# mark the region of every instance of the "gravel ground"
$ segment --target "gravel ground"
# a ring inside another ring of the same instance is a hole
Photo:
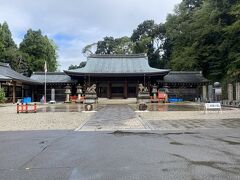
[[[0,107],[0,131],[13,131],[34,130],[72,130],[77,128],[89,118],[94,113],[72,112],[62,112],[32,113],[27,113],[29,114],[23,113],[17,114],[16,111],[16,105],[5,105],[5,107]],[[45,107],[42,105],[38,105],[38,107]]]

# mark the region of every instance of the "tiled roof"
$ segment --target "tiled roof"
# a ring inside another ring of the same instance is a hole
[[[23,75],[13,70],[9,65],[10,64],[4,63],[0,63],[0,76],[3,78],[0,78],[0,79],[5,80],[15,80],[27,83],[35,84],[34,83],[38,84],[39,82],[32,80],[30,78]]]
[[[11,80],[11,78],[1,75],[0,76],[0,80],[4,80],[3,81],[7,80]]]
[[[193,83],[210,82],[205,78],[204,78],[201,72],[202,71],[170,71],[170,73],[165,76],[164,77],[164,82],[171,83]]]
[[[71,77],[67,75],[63,72],[47,72],[46,77],[46,82],[49,83],[69,83],[74,82],[71,79]],[[34,72],[30,78],[33,80],[39,81],[43,83],[44,81],[45,83],[45,73],[43,72]]]
[[[148,63],[148,59],[146,55],[142,54],[136,54],[134,55],[92,55],[88,57],[86,66],[75,70],[72,70],[64,71],[68,74],[77,74],[81,75],[88,74],[100,74],[98,75],[105,74],[122,74],[120,75],[127,74],[158,74],[167,74],[170,70],[166,70],[154,68],[150,67]]]

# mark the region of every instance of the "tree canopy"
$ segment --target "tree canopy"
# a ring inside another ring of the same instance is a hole
[[[220,81],[225,79],[233,81],[240,78],[240,0],[182,0],[182,2],[177,6],[172,14],[169,14],[164,24],[157,24],[152,20],[147,20],[142,23],[135,29],[130,37],[115,38],[113,37],[106,37],[102,40],[97,42],[97,47],[96,54],[121,54],[142,53],[146,53],[148,56],[150,66],[158,68],[167,68],[180,71],[183,70],[195,70],[202,71],[205,76],[211,80],[216,81]]]
[[[239,72],[240,68],[239,63],[240,44],[239,11],[239,1],[235,0],[228,1],[224,0],[215,1],[213,0],[199,0],[194,2],[196,2],[197,6],[191,6],[192,1],[183,1],[175,10],[174,14],[169,15],[165,24],[166,28],[166,38],[170,44],[167,50],[169,52],[168,57],[169,67],[175,70],[201,70],[210,80],[218,81],[225,78],[233,80],[239,78]]]
[[[73,65],[71,64],[68,68],[68,70],[73,70],[85,67],[86,63],[86,61],[82,61],[79,65]]]
[[[31,28],[24,37],[23,41],[20,44],[19,50],[22,52],[26,53],[29,55],[30,69],[31,72],[36,71],[44,71],[44,66],[46,60],[48,67],[48,71],[56,71],[57,67],[57,60],[56,47],[53,41],[49,40],[47,36],[43,36],[40,30],[34,32]]]
[[[56,71],[57,67],[57,61],[56,46],[52,40],[50,40],[47,36],[43,36],[40,30],[36,31],[28,30],[23,40],[20,44],[19,49],[13,40],[11,32],[6,21],[1,25],[0,23],[0,62],[9,63],[12,68],[17,71],[21,73],[26,75],[30,75],[34,71],[44,71],[44,64],[47,60],[48,67],[48,71]]]

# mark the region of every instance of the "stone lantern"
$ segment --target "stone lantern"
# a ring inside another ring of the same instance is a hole
[[[154,84],[152,87],[152,89],[153,99],[157,99],[157,85]]]
[[[71,89],[69,88],[72,88],[68,85],[64,88],[66,89],[65,92],[66,96],[65,103],[70,103],[71,102],[70,99]]]
[[[79,103],[81,102],[81,98],[83,91],[82,92],[82,87],[79,83],[79,85],[77,85],[77,93],[78,97],[76,102]]]

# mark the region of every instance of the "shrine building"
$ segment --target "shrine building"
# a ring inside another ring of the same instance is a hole
[[[77,95],[77,86],[82,85],[84,95],[86,88],[96,84],[96,89],[97,97],[102,98],[135,98],[138,94],[138,85],[141,84],[146,87],[151,91],[153,85],[157,86],[159,90],[167,92],[169,97],[176,98],[181,98],[184,100],[195,100],[195,98],[203,98],[207,95],[206,87],[210,82],[206,79],[205,79],[200,71],[173,71],[166,69],[160,69],[149,67],[148,59],[145,54],[121,55],[94,55],[87,57],[87,62],[85,67],[73,70],[66,70],[63,72],[47,72],[46,76],[47,92],[47,101],[50,101],[51,97],[51,89],[55,89],[55,97],[56,101],[64,101],[65,97],[65,87],[70,85],[71,92],[71,96]],[[19,99],[28,96],[32,97],[33,101],[39,101],[44,94],[45,72],[34,72],[30,78],[22,75],[13,70],[8,64],[0,63],[0,87],[4,88],[7,98],[7,102],[11,102],[15,103]]]
[[[138,85],[142,84],[147,87],[151,91],[152,85],[157,85],[160,90],[168,89],[169,97],[175,97],[182,98],[185,100],[193,100],[202,97],[203,93],[201,87],[206,85],[210,82],[206,79],[205,79],[200,71],[171,71],[167,69],[160,69],[149,67],[148,59],[145,54],[123,55],[98,55],[94,54],[87,58],[87,62],[85,67],[73,70],[66,70],[62,72],[47,73],[47,100],[50,100],[51,94],[51,89],[54,88],[56,93],[56,101],[63,101],[65,96],[64,91],[65,91],[64,87],[68,84],[71,88],[71,95],[76,95],[77,85],[80,84],[83,88],[83,92],[88,87],[96,83],[96,93],[99,98],[132,98],[137,97],[138,91]],[[39,82],[44,83],[44,72],[37,72],[32,74],[31,79]],[[43,85],[39,86],[37,94],[42,95],[43,93]]]

